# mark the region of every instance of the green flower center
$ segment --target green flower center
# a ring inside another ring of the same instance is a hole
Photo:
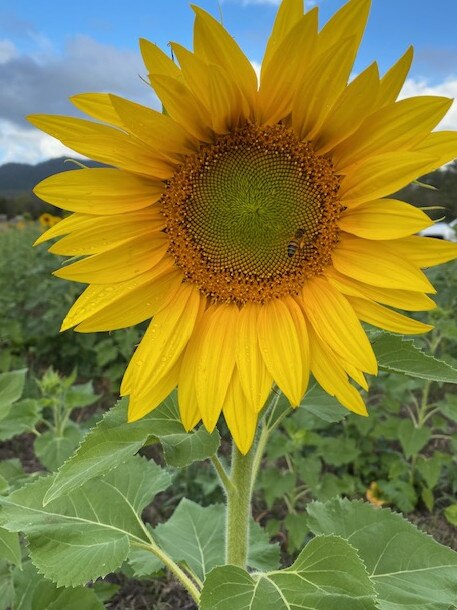
[[[315,154],[309,143],[298,141],[291,131],[280,125],[262,128],[248,125],[232,134],[219,137],[215,144],[203,147],[197,155],[189,156],[168,183],[162,202],[170,243],[170,252],[188,280],[197,284],[202,291],[218,300],[239,302],[256,301],[260,302],[276,296],[297,293],[307,277],[318,274],[330,261],[331,252],[337,242],[337,221],[341,207],[337,198],[339,183],[329,160]]]

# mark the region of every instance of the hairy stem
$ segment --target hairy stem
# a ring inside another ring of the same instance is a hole
[[[182,569],[170,558],[168,554],[163,551],[153,540],[149,543],[140,544],[135,542],[135,546],[142,548],[152,553],[165,564],[165,565],[181,583],[191,596],[198,606],[200,598],[200,593],[197,587]]]
[[[235,444],[232,445],[231,480],[233,486],[227,490],[226,544],[226,563],[245,568],[247,560],[249,540],[249,521],[251,510],[251,502],[253,482],[253,465],[255,452],[253,448],[244,456],[240,453]]]

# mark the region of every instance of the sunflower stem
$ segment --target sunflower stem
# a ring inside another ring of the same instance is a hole
[[[196,603],[198,606],[200,599],[200,591],[185,572],[181,569],[179,565],[174,562],[169,555],[162,550],[151,537],[149,544],[134,543],[134,546],[141,548],[153,554],[162,561],[165,565],[181,583]]]
[[[210,459],[217,474],[220,480],[222,486],[226,494],[231,490],[234,489],[234,485],[231,480],[225,468],[216,454],[214,454]]]
[[[255,452],[252,448],[246,455],[242,455],[234,443],[232,449],[231,474],[231,481],[233,485],[227,492],[226,550],[226,563],[238,566],[244,569],[247,561],[249,534],[249,524],[253,483],[253,465]]]

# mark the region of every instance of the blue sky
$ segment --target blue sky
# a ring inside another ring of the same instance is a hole
[[[191,48],[193,13],[187,0],[135,0],[116,2],[105,0],[80,0],[73,2],[62,0],[0,0],[0,163],[11,161],[35,163],[49,157],[67,153],[59,144],[31,128],[23,118],[25,114],[40,112],[77,114],[68,101],[69,95],[86,91],[110,91],[153,106],[158,102],[138,76],[144,74],[138,50],[138,37],[145,37],[165,48],[168,41],[175,40]],[[371,16],[355,67],[357,73],[376,58],[384,72],[412,42],[415,48],[415,60],[404,94],[438,94],[457,97],[457,0],[372,0]],[[220,7],[216,0],[200,0],[198,4],[216,16],[222,12],[224,24],[236,39],[251,61],[259,65],[279,0],[222,0]],[[307,6],[318,3],[321,25],[343,4],[344,0],[308,0]],[[441,127],[457,129],[457,112],[455,106]]]

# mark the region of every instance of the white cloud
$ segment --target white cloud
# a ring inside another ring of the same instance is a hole
[[[416,80],[411,78],[406,81],[399,98],[421,95],[442,96],[457,99],[457,78],[448,79],[440,83],[432,85],[427,80]],[[438,130],[457,130],[457,102],[454,102],[447,114],[438,126]]]
[[[36,44],[33,54],[20,54],[10,41],[0,39],[0,164],[11,161],[35,163],[50,157],[74,154],[56,140],[38,131],[24,119],[27,114],[39,113],[60,114],[81,116],[80,112],[67,101],[74,94],[88,92],[112,92],[143,104],[159,108],[158,100],[153,91],[139,76],[146,73],[139,52],[125,50],[102,44],[86,36],[78,35],[69,40],[63,53],[56,52],[49,40],[37,34],[34,39]]]
[[[63,156],[74,157],[82,157],[68,148],[52,137],[37,130],[27,128],[19,126],[12,122],[5,120],[0,120],[0,165],[5,163],[12,162],[35,164],[39,162],[50,158]]]

